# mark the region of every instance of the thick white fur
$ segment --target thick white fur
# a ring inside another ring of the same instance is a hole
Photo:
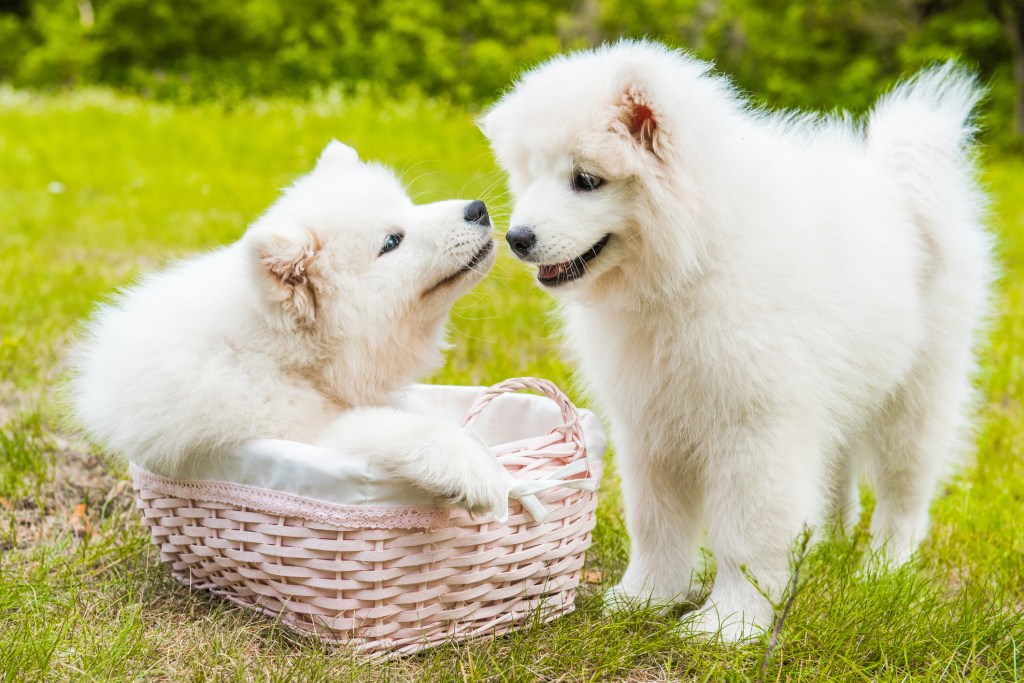
[[[296,181],[238,242],[180,263],[129,288],[96,313],[75,356],[75,374],[71,385],[75,414],[94,440],[144,466],[172,459],[204,457],[254,438],[280,438],[366,451],[403,477],[448,501],[484,515],[504,508],[504,487],[485,448],[457,426],[394,409],[395,393],[439,364],[449,306],[486,273],[494,261],[493,249],[480,264],[439,288],[433,288],[468,263],[491,239],[491,227],[465,222],[463,200],[414,206],[395,177],[382,166],[360,163],[354,150],[334,141],[324,151],[314,171]],[[397,250],[379,254],[389,233],[405,234]]]
[[[770,624],[774,610],[751,579],[777,601],[788,583],[791,544],[805,525],[818,526],[834,511],[848,525],[858,519],[857,474],[867,474],[878,500],[870,528],[877,547],[896,563],[909,559],[927,531],[929,502],[957,452],[969,416],[974,337],[986,313],[993,270],[989,238],[981,224],[986,205],[971,158],[971,112],[981,93],[972,78],[951,64],[923,72],[882,98],[864,124],[845,118],[772,113],[753,108],[703,62],[648,42],[627,42],[553,59],[528,74],[480,121],[516,196],[510,226],[533,228],[537,241],[524,260],[540,265],[567,262],[610,233],[608,245],[580,279],[551,289],[561,299],[567,341],[587,383],[611,420],[623,482],[631,561],[613,596],[671,601],[689,595],[704,522],[718,567],[709,603],[693,622],[696,629],[738,639]],[[570,179],[577,167],[607,180],[596,192],[574,192]],[[638,107],[648,107],[656,126],[638,124]]]

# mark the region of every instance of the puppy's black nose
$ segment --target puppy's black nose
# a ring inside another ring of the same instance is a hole
[[[478,223],[485,226],[490,226],[490,221],[489,216],[484,202],[479,200],[474,200],[465,206],[464,217],[467,222],[471,222]]]
[[[519,256],[525,256],[536,241],[536,236],[530,228],[518,227],[510,230],[506,236],[506,240],[514,252]]]

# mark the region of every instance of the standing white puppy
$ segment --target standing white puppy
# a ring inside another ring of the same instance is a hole
[[[360,162],[354,150],[336,141],[326,147],[315,169],[292,184],[239,241],[149,276],[97,312],[76,355],[72,389],[75,414],[94,439],[146,468],[193,458],[210,458],[253,439],[288,439],[364,453],[395,475],[453,504],[481,514],[499,514],[506,506],[507,484],[487,447],[457,425],[395,409],[402,388],[440,364],[444,330],[451,304],[484,276],[494,261],[492,230],[483,202],[451,201],[415,206],[393,174],[382,166]]]
[[[705,63],[649,42],[627,42],[555,59],[527,74],[480,122],[505,170],[516,201],[507,240],[519,258],[538,267],[538,282],[561,299],[568,342],[587,382],[611,419],[624,490],[632,559],[614,596],[669,601],[688,596],[704,521],[717,562],[717,578],[696,628],[736,640],[770,624],[773,608],[752,581],[777,600],[788,582],[790,546],[805,525],[820,525],[832,509],[848,524],[858,519],[857,475],[864,470],[874,485],[877,504],[870,528],[876,544],[895,562],[908,560],[927,531],[929,503],[964,434],[970,404],[974,338],[986,311],[992,270],[989,238],[981,226],[985,203],[971,158],[971,112],[981,94],[973,79],[951,64],[923,72],[879,101],[864,124],[845,118],[770,113],[755,109]]]

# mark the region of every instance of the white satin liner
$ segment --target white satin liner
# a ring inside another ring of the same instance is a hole
[[[436,504],[433,497],[409,483],[394,480],[363,456],[340,449],[329,449],[291,441],[264,439],[250,442],[231,452],[219,453],[207,458],[147,467],[152,473],[173,479],[224,482],[268,489],[344,505],[399,506],[428,506]],[[510,393],[498,396],[480,414],[471,428],[486,445],[492,446],[546,434],[564,422],[557,404],[542,396]],[[466,413],[484,391],[486,387],[436,385],[413,385],[401,397],[400,408],[448,419],[460,425]],[[599,420],[591,411],[579,410],[589,459],[599,465],[607,444],[607,437]]]

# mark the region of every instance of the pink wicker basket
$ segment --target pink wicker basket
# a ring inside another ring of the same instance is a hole
[[[525,389],[536,390],[559,404],[563,423],[551,432],[492,447],[497,459],[517,480],[507,522],[479,522],[461,510],[427,509],[390,510],[391,518],[410,520],[404,527],[372,528],[351,521],[374,525],[372,514],[340,505],[242,485],[169,479],[131,466],[139,508],[164,561],[179,581],[271,615],[293,629],[376,655],[408,654],[446,642],[500,634],[534,619],[548,621],[573,610],[575,593],[595,522],[596,496],[594,490],[601,466],[589,458],[579,412],[558,388],[548,381],[524,378],[505,381],[484,391],[463,420],[468,426],[498,394]]]

